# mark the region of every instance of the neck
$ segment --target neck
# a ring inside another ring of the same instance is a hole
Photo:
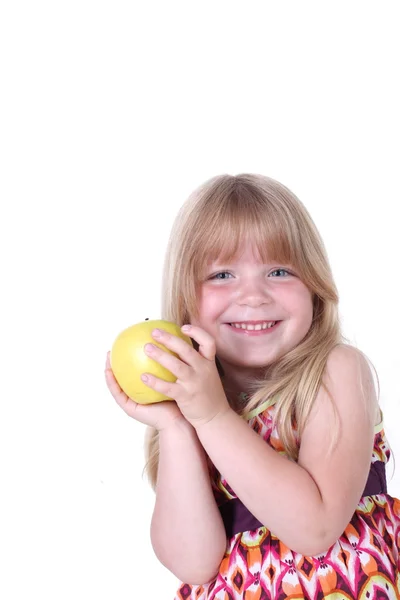
[[[245,368],[230,364],[217,357],[217,366],[226,394],[233,397],[237,396],[241,393],[249,391],[250,384],[257,380],[265,380],[266,374],[266,368]]]
[[[242,395],[247,392],[246,383],[238,384],[238,382],[231,379],[228,380],[224,377],[222,377],[222,382],[225,393],[227,398],[230,405],[234,410],[238,412],[245,406],[246,400]]]

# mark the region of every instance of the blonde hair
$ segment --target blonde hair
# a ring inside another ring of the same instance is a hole
[[[323,242],[317,229],[306,208],[290,190],[276,180],[256,174],[241,174],[236,176],[222,175],[210,179],[195,190],[181,208],[173,225],[165,257],[162,287],[162,318],[182,325],[190,321],[190,315],[198,316],[197,302],[199,285],[209,261],[216,259],[227,262],[234,258],[241,244],[249,238],[264,261],[276,261],[292,266],[313,295],[313,317],[311,327],[302,341],[284,356],[265,368],[265,378],[251,381],[249,401],[239,412],[244,416],[267,399],[276,398],[275,420],[280,438],[289,458],[298,460],[298,443],[320,386],[329,353],[336,345],[349,343],[342,335],[338,313],[338,295]],[[158,431],[148,427],[145,445],[146,462],[145,469],[154,490],[156,485],[159,454]],[[223,382],[223,372],[217,356],[216,361]]]

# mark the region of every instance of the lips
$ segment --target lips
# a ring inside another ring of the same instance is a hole
[[[272,321],[268,321],[264,320],[265,321],[260,321],[248,322],[250,321],[242,322],[232,322],[228,324],[230,325],[239,328],[247,330],[259,330],[263,329],[264,330],[271,327],[276,324],[276,320]]]
[[[257,323],[262,328],[254,329],[256,328],[250,329],[240,327],[236,327],[230,323],[226,323],[226,325],[230,331],[234,332],[240,335],[246,335],[251,337],[258,336],[264,336],[273,333],[279,326],[282,321],[276,321],[272,327],[267,327],[263,328],[262,325],[263,323],[267,323],[266,321],[262,321]],[[251,325],[254,327],[256,326],[252,324],[254,323],[246,322],[246,325]]]

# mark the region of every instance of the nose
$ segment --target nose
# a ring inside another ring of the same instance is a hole
[[[269,305],[274,301],[268,289],[268,286],[265,281],[255,280],[248,280],[247,282],[243,283],[238,291],[237,304],[241,306],[249,306],[255,308],[264,304]]]

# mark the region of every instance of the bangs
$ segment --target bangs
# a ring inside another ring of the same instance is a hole
[[[222,175],[208,181],[195,191],[183,206],[176,219],[172,230],[164,263],[162,311],[165,319],[183,323],[198,313],[199,295],[212,263],[217,262],[224,266],[239,258],[244,246],[249,245],[257,259],[264,264],[274,263],[273,267],[291,268],[317,299],[337,305],[338,293],[332,279],[332,274],[321,237],[306,208],[290,190],[275,180],[253,174],[244,174],[239,176]]]
[[[272,207],[254,203],[236,203],[231,202],[219,210],[217,214],[212,215],[197,229],[196,236],[195,250],[192,260],[192,272],[198,281],[204,279],[208,268],[212,262],[228,263],[237,258],[240,248],[244,244],[249,243],[254,251],[265,264],[272,262],[279,262],[286,265],[290,265],[295,269],[299,267],[298,261],[299,253],[295,251],[296,245],[293,236],[292,224]]]

